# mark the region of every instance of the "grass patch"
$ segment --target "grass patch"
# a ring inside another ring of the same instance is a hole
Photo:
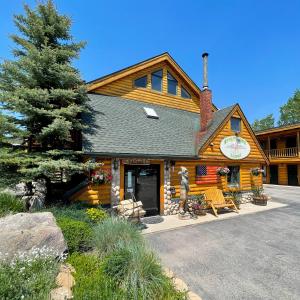
[[[90,255],[77,253],[73,253],[68,259],[68,261],[75,269],[77,272],[73,274],[75,278],[76,283],[73,290],[74,299],[86,300],[95,299],[100,299],[123,300],[128,299],[125,294],[116,284],[112,279],[106,276],[102,271],[101,266],[101,262],[97,255]]]
[[[144,239],[136,226],[124,220],[115,218],[111,218],[94,227],[94,243],[95,247],[98,251],[101,262],[100,268],[105,276],[117,285],[126,295],[125,299],[143,300],[150,299],[173,299],[185,299],[185,293],[181,293],[176,291],[171,280],[164,275],[159,261],[152,251],[148,250]]]
[[[117,282],[119,287],[126,293],[127,299],[173,299],[185,299],[185,293],[181,293],[176,291],[171,280],[164,275],[160,263],[152,251],[147,250],[144,246],[136,245],[131,245],[113,252],[107,257],[104,260],[102,265],[104,274],[113,280],[113,282]]]
[[[94,245],[98,251],[100,256],[104,256],[114,251],[133,244],[144,245],[144,240],[137,227],[131,223],[127,222],[126,220],[122,220],[117,218],[109,218],[94,227]]]
[[[17,260],[12,263],[0,263],[0,299],[18,300],[22,299],[27,300],[43,300],[49,299],[50,290],[55,287],[55,278],[58,272],[58,264],[51,258],[35,258],[37,259]]]
[[[4,192],[0,193],[0,217],[13,213],[23,212],[25,209],[23,201],[20,200],[20,199],[13,195],[9,193],[5,193]]]

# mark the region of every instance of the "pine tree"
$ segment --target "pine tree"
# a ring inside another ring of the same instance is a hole
[[[288,102],[287,103],[280,107],[280,118],[278,124],[279,125],[286,125],[298,123],[300,122],[300,90],[296,90],[293,96],[294,97],[289,98]]]
[[[39,3],[35,9],[31,9],[28,5],[24,5],[25,15],[14,15],[14,22],[21,34],[10,36],[17,47],[12,51],[16,60],[5,60],[0,66],[0,101],[4,103],[4,108],[19,116],[13,121],[26,130],[25,143],[26,147],[25,151],[16,151],[10,154],[2,155],[0,159],[0,166],[13,163],[17,167],[17,171],[24,175],[27,180],[45,176],[49,178],[59,171],[64,177],[69,178],[72,174],[84,171],[85,165],[80,162],[79,152],[74,151],[74,145],[71,136],[79,132],[84,127],[79,116],[86,108],[87,99],[85,86],[77,69],[72,66],[73,59],[78,58],[80,50],[85,46],[84,42],[74,42],[70,32],[71,26],[71,21],[69,17],[59,14],[52,0],[48,0],[44,3]]]
[[[266,118],[259,119],[255,119],[252,125],[252,129],[255,131],[257,131],[272,128],[274,127],[274,122],[275,122],[273,114],[270,114],[265,117]]]

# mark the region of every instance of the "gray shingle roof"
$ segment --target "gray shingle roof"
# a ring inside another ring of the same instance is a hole
[[[133,100],[133,101],[122,98],[97,94],[89,94],[90,102],[92,113],[83,115],[83,119],[88,127],[83,133],[83,151],[87,154],[119,155],[124,156],[128,155],[156,157],[185,157],[196,158],[197,148],[195,144],[196,138],[196,134],[200,126],[199,114]],[[220,124],[225,117],[225,113],[229,110],[227,108],[225,112],[219,111],[215,113],[215,117],[211,125],[208,130],[211,132],[213,128],[217,127],[214,123]],[[160,119],[147,118],[145,113],[143,107],[154,108]]]

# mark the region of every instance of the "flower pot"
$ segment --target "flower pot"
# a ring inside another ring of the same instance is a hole
[[[206,215],[206,211],[203,209],[197,209],[199,210],[194,210],[195,215],[199,216],[203,216]]]
[[[256,205],[266,206],[267,204],[268,198],[265,196],[261,196],[257,197],[253,197],[253,203]]]

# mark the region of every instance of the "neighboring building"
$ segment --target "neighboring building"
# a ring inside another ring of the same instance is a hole
[[[131,192],[141,201],[149,214],[168,214],[172,198],[180,195],[179,169],[182,165],[189,170],[190,194],[198,194],[209,187],[217,186],[227,192],[231,188],[238,188],[245,191],[262,184],[262,176],[252,176],[251,168],[263,167],[268,161],[239,105],[235,104],[229,107],[218,110],[212,103],[212,95],[207,83],[207,54],[203,54],[204,66],[204,84],[202,90],[197,86],[168,53],[160,55],[93,81],[88,84],[90,103],[93,113],[83,117],[89,127],[83,134],[83,150],[87,158],[93,158],[104,163],[103,170],[112,172],[113,178],[111,184],[89,185],[72,196],[73,200],[88,200],[94,203],[109,203],[113,205],[119,201],[131,197]],[[216,174],[217,168],[227,166],[231,171],[228,176],[221,177]]]
[[[256,136],[269,159],[270,165],[266,167],[266,171],[265,182],[267,183],[285,185],[291,185],[295,186],[300,185],[300,123],[291,125],[282,126],[256,132]]]

